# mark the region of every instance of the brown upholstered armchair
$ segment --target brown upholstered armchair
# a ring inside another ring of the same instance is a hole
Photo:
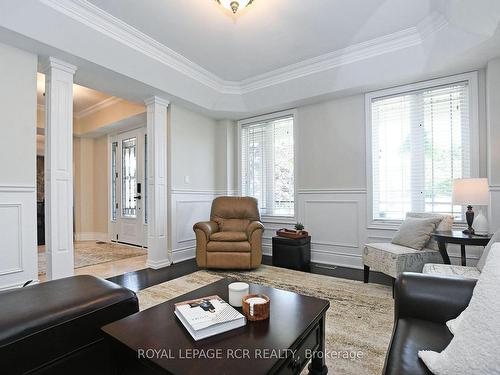
[[[210,221],[196,223],[193,228],[196,235],[196,258],[198,267],[232,269],[252,269],[260,266],[262,258],[262,235],[265,228],[261,222],[256,199],[251,197],[219,197],[213,201],[211,210]]]

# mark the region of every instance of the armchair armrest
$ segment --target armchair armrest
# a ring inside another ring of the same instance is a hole
[[[204,222],[200,222],[196,223],[193,227],[193,230],[196,232],[197,229],[202,231],[205,233],[207,241],[209,240],[211,234],[219,231],[219,228],[217,223],[213,221],[208,221]]]
[[[456,318],[468,305],[477,280],[452,277],[405,272],[398,277],[395,284],[395,322],[400,318],[414,318],[426,320],[444,324],[448,320]]]
[[[246,231],[247,233],[247,237],[250,239],[254,231],[259,229],[264,230],[264,225],[259,221],[252,221],[248,226]]]

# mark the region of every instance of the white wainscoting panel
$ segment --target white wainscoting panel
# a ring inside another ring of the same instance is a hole
[[[212,201],[216,196],[226,195],[226,192],[218,190],[188,190],[184,189],[180,190],[173,189],[171,193],[171,217],[170,221],[172,254],[174,263],[193,258],[195,257],[195,234],[193,230],[193,226],[196,222],[209,220]]]
[[[38,259],[36,241],[36,194],[34,186],[0,186],[0,228],[3,228],[0,232],[0,289],[5,289],[20,286],[31,279],[37,282]]]
[[[361,189],[328,189],[306,190],[299,191],[298,198],[298,218],[305,226],[312,236],[311,251],[311,257],[313,262],[356,268],[362,268],[361,251],[366,239],[366,229],[363,220],[366,208],[366,192]]]

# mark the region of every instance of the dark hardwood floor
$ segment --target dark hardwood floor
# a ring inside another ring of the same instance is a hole
[[[138,291],[200,270],[198,269],[195,259],[191,259],[156,270],[148,268],[109,278],[108,280],[137,292]],[[361,281],[363,280],[363,270],[344,267],[311,263],[310,273]],[[386,285],[392,285],[392,278],[383,274],[376,272],[370,272],[370,282]],[[262,264],[272,265],[272,257],[264,255]]]

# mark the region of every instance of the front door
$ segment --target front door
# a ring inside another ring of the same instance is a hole
[[[111,137],[111,227],[111,239],[118,242],[141,246],[146,246],[144,239],[146,216],[145,208],[146,204],[145,166],[146,140],[146,130],[142,128],[136,130],[128,131]]]

